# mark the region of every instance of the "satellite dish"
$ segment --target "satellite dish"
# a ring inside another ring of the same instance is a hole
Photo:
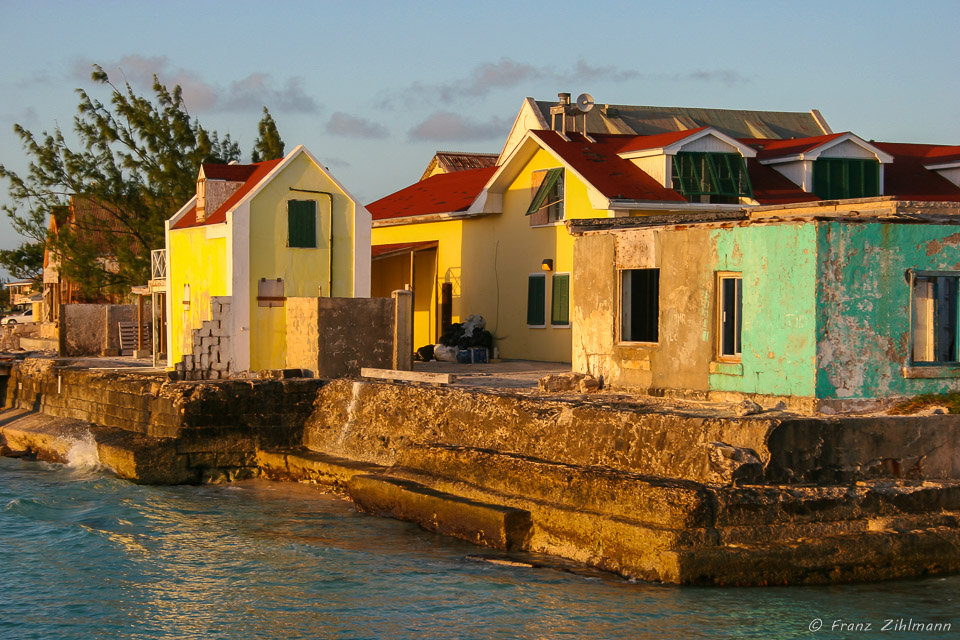
[[[584,93],[579,95],[576,101],[576,105],[579,110],[584,113],[589,112],[593,108],[594,104],[594,99],[589,93]]]

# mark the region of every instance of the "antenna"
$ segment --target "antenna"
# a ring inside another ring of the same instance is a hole
[[[576,106],[578,110],[585,114],[591,110],[594,106],[594,98],[588,93],[583,93],[578,96],[576,102]]]

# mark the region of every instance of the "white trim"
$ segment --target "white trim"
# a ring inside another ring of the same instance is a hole
[[[640,150],[621,153],[617,155],[624,159],[629,159],[661,155],[676,155],[685,146],[705,137],[714,137],[737,150],[743,158],[754,158],[757,151],[750,146],[711,127],[707,128],[684,137],[669,145],[657,148]]]
[[[170,226],[176,225],[195,204],[197,199],[196,194],[194,194],[173,216],[168,219]]]
[[[527,96],[524,100],[505,141],[504,146],[499,155],[497,161],[498,166],[502,165],[507,157],[512,154],[515,148],[508,149],[511,141],[514,140],[516,133],[521,126],[521,121],[525,115],[530,114],[539,122],[541,129],[550,129],[550,125],[545,119],[534,98]]]
[[[226,215],[232,232],[227,237],[227,276],[228,290],[227,295],[232,297],[230,337],[237,371],[249,371],[251,360],[250,275],[250,202],[247,200],[232,209]]]
[[[172,276],[171,262],[171,246],[170,241],[171,219],[164,221],[164,233],[167,264],[167,280],[165,300],[165,305],[167,325],[166,329],[167,363],[167,368],[171,370],[174,366],[172,360],[173,329],[172,316],[172,304],[170,292],[170,284]]]
[[[792,155],[758,160],[761,164],[767,165],[808,160],[816,160],[826,150],[848,141],[852,142],[874,155],[881,164],[888,164],[894,162],[894,157],[869,143],[852,133],[846,133],[834,139],[820,144],[807,151]]]
[[[456,212],[450,213],[424,214],[377,220],[372,220],[372,227],[375,228],[414,224],[433,222],[438,222],[472,218],[486,216],[500,211],[490,212],[479,212],[471,213]]]
[[[212,239],[227,238],[227,225],[225,221],[224,223],[219,223],[208,225],[202,225],[205,229],[205,236],[208,240]]]
[[[937,171],[940,170],[960,168],[960,160],[950,162],[935,164],[923,165],[925,169]]]

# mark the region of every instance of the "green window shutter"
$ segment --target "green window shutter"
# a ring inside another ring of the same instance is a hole
[[[563,168],[555,168],[548,170],[529,207],[525,215],[529,216],[539,211],[545,204],[549,195],[563,173]]]
[[[864,159],[830,158],[819,158],[814,163],[814,194],[824,200],[854,198],[871,197],[880,196],[879,162],[875,160]]]
[[[528,279],[527,325],[531,325],[540,326],[545,324],[545,275],[535,274],[531,274]]]
[[[554,275],[552,279],[552,298],[551,325],[569,325],[569,275]]]
[[[315,201],[300,201],[290,200],[288,204],[288,247],[317,248],[317,209]]]
[[[688,199],[703,196],[709,196],[731,200],[753,196],[744,158],[736,153],[680,152],[673,156],[673,165],[672,188]]]

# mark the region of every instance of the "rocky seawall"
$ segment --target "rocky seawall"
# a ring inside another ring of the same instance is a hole
[[[101,461],[122,476],[143,483],[214,482],[254,476],[316,483],[351,498],[362,511],[413,521],[428,529],[497,549],[551,553],[635,578],[683,584],[754,585],[861,581],[960,572],[960,416],[815,418],[772,412],[743,417],[718,409],[683,409],[607,395],[550,395],[369,381],[292,379],[170,383],[164,376],[76,369],[55,360],[27,360],[12,371],[6,390],[7,410],[0,418],[0,443],[9,454],[33,454],[55,460],[94,447]]]

